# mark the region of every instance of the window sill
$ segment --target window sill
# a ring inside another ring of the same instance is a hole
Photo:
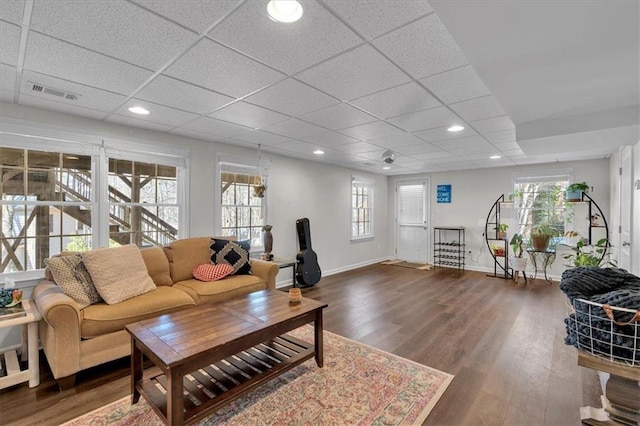
[[[374,236],[372,235],[368,236],[354,237],[351,237],[350,241],[354,243],[357,242],[363,242],[370,241],[374,240]]]

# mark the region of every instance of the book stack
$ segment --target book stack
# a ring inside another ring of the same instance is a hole
[[[11,307],[4,307],[0,308],[0,321],[19,317],[26,316],[26,312],[24,308],[20,305]]]

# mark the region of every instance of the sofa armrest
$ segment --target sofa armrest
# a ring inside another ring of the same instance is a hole
[[[40,324],[40,340],[55,378],[65,377],[74,374],[80,370],[80,328],[81,314],[75,301],[66,295],[62,291],[54,282],[45,280],[36,285],[31,296],[42,316]]]
[[[267,285],[267,289],[275,289],[276,277],[279,271],[278,265],[272,262],[265,261],[257,259],[250,259],[252,274],[261,278],[264,279]]]

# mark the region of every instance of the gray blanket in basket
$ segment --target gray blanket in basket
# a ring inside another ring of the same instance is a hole
[[[560,289],[565,293],[576,310],[565,320],[567,335],[565,343],[596,354],[610,356],[618,360],[633,360],[640,361],[640,335],[637,335],[639,326],[620,326],[612,323],[600,307],[588,305],[575,299],[582,299],[601,304],[608,304],[613,307],[626,308],[635,310],[640,309],[640,278],[621,269],[608,268],[581,267],[564,271],[560,285]],[[634,314],[614,311],[616,321],[623,322],[629,321]]]

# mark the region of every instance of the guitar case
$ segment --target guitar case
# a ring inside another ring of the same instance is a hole
[[[302,287],[310,287],[318,283],[321,278],[321,270],[318,263],[316,254],[313,250],[311,244],[310,225],[308,217],[296,220],[296,226],[299,242],[300,251],[296,257],[297,261],[296,270],[296,282]]]

